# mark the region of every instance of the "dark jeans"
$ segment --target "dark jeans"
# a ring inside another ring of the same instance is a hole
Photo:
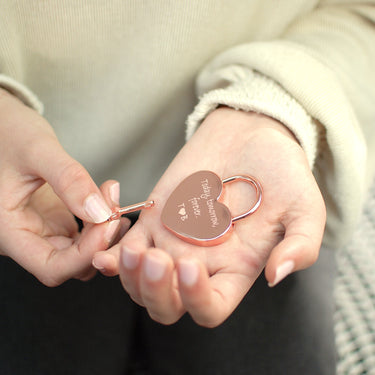
[[[98,276],[89,282],[70,281],[59,287],[53,289],[45,287],[9,259],[0,256],[0,375],[70,375],[171,374],[176,375],[223,374],[318,375],[335,374],[335,353],[332,318],[333,312],[332,285],[334,270],[334,260],[332,252],[326,251],[321,253],[319,263],[308,270],[291,275],[278,286],[272,289],[268,288],[263,277],[259,279],[235,312],[223,325],[214,329],[208,329],[197,326],[187,315],[174,325],[164,326],[152,321],[144,310],[133,304],[122,288],[118,278],[107,278]]]

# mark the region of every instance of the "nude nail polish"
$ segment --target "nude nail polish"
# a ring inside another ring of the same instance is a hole
[[[133,270],[136,269],[139,263],[140,258],[140,254],[139,253],[124,246],[123,246],[121,254],[121,259],[123,264],[125,268],[129,270]]]
[[[94,258],[92,261],[92,264],[94,268],[102,272],[105,272],[105,267],[103,267],[100,263],[100,261],[97,261],[99,260]]]
[[[107,227],[104,236],[105,240],[109,245],[113,240],[115,235],[120,225],[120,222],[118,221],[112,221],[107,224]]]
[[[179,277],[181,282],[185,285],[190,287],[194,285],[197,282],[198,278],[199,270],[197,264],[191,261],[187,260],[181,260],[179,264]]]
[[[115,205],[119,205],[120,197],[120,184],[117,182],[110,187],[110,197],[112,201]]]
[[[111,216],[112,212],[111,210],[105,202],[99,195],[94,193],[90,195],[85,199],[84,206],[87,215],[91,218],[94,223],[100,223],[104,222]]]
[[[147,278],[151,281],[157,281],[161,280],[164,274],[166,267],[165,263],[161,260],[156,257],[150,255],[146,257],[145,262],[145,274]]]
[[[290,260],[288,260],[283,263],[277,267],[275,276],[274,281],[267,284],[271,287],[273,287],[276,285],[280,282],[294,270],[295,265],[294,261]]]

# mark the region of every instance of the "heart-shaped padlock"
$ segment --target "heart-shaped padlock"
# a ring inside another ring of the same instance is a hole
[[[262,188],[258,181],[252,177],[241,175],[231,177],[221,180],[218,175],[211,171],[203,170],[194,173],[183,180],[172,193],[168,199],[163,209],[161,216],[161,220],[165,227],[179,238],[190,243],[201,246],[213,246],[221,243],[226,240],[233,228],[234,222],[247,216],[255,212],[260,205],[262,198]],[[250,183],[256,189],[256,202],[248,211],[236,217],[233,218],[229,210],[224,204],[219,201],[222,195],[224,183],[230,183],[235,181],[242,181]]]
[[[213,246],[222,243],[230,234],[234,226],[234,222],[247,216],[255,212],[261,204],[262,198],[262,189],[260,184],[255,178],[245,175],[239,175],[230,177],[222,180],[214,172],[203,170],[194,173],[183,180],[172,193],[168,199],[163,209],[161,216],[162,222],[166,228],[178,237],[192,244],[203,246]],[[223,188],[224,184],[233,182],[236,181],[243,181],[249,183],[255,188],[256,194],[256,200],[252,207],[244,213],[236,217],[232,217],[230,211],[224,204],[219,201],[222,196]],[[108,221],[118,220],[122,215],[143,209],[151,209],[155,204],[153,200],[149,200],[143,202],[124,207],[114,207],[112,214],[108,219]]]

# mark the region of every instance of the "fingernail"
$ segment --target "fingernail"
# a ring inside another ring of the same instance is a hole
[[[94,193],[94,194],[89,195],[85,200],[84,204],[84,208],[87,214],[92,220],[95,223],[100,223],[104,222],[109,218],[112,213],[111,209],[108,206],[102,198],[98,195]]]
[[[145,273],[147,278],[151,281],[157,281],[161,280],[164,274],[166,267],[165,263],[163,261],[152,255],[147,255],[145,261]]]
[[[100,259],[95,259],[95,257],[92,261],[92,264],[94,268],[102,272],[105,272],[105,267],[101,265]]]
[[[117,182],[110,187],[110,197],[112,201],[115,205],[119,205],[120,197],[120,184]]]
[[[125,268],[129,270],[133,270],[138,266],[140,258],[140,254],[139,253],[124,246],[123,246],[121,254],[122,262]]]
[[[270,287],[274,287],[276,285],[292,272],[294,269],[295,265],[294,261],[290,260],[289,260],[287,261],[286,261],[279,266],[277,267],[275,276],[274,281],[268,284]]]
[[[198,267],[196,263],[189,260],[181,260],[179,264],[179,277],[181,282],[185,285],[190,287],[194,285],[197,282],[198,278],[199,271]]]
[[[121,223],[117,220],[116,220],[107,224],[107,227],[104,235],[105,241],[109,244],[112,242],[115,235],[120,224]]]

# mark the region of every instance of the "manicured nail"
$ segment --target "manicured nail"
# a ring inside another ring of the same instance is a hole
[[[179,264],[179,277],[181,282],[185,285],[190,287],[194,285],[197,282],[199,273],[199,269],[196,263],[192,261],[188,260],[181,260]]]
[[[103,199],[96,194],[91,194],[85,199],[84,206],[87,215],[91,218],[94,223],[100,223],[104,222],[109,218],[112,213],[111,209],[108,206]]]
[[[94,258],[92,261],[92,264],[94,268],[102,272],[105,272],[105,268],[102,264],[101,266],[100,258],[98,259]]]
[[[268,284],[270,287],[274,287],[276,285],[292,272],[294,269],[295,265],[294,261],[290,260],[289,260],[287,261],[286,261],[279,266],[277,267],[275,276],[274,281]]]
[[[107,225],[107,227],[104,235],[105,241],[109,244],[112,242],[115,235],[120,224],[121,223],[117,220],[110,222]]]
[[[123,246],[122,250],[121,255],[122,262],[125,268],[129,270],[133,270],[138,266],[140,259],[140,255],[139,253],[124,246]]]
[[[161,280],[164,274],[166,268],[166,264],[160,259],[155,256],[151,255],[147,255],[145,259],[145,273],[147,278],[151,281],[157,281]]]
[[[115,205],[119,205],[120,197],[120,184],[117,182],[110,187],[110,197],[112,201]]]

